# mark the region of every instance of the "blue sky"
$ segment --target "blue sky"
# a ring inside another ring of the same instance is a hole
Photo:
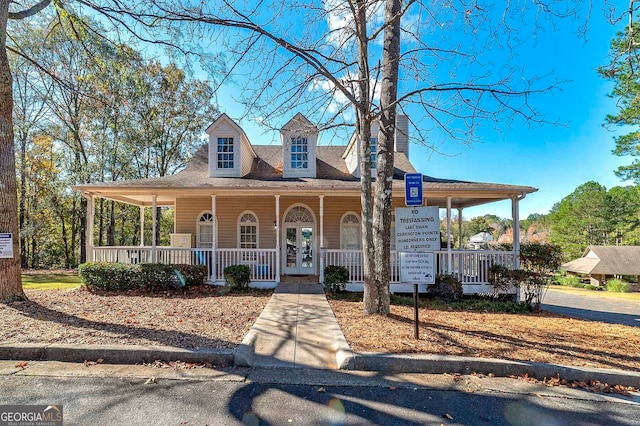
[[[606,97],[612,87],[610,83],[600,78],[596,71],[597,67],[606,64],[610,41],[625,22],[616,27],[607,22],[601,10],[595,9],[590,20],[587,39],[575,35],[580,22],[564,20],[555,31],[539,32],[536,39],[527,43],[528,51],[519,51],[514,61],[521,63],[528,74],[550,74],[550,78],[565,81],[558,90],[537,97],[535,101],[538,109],[548,121],[563,125],[514,123],[510,125],[488,123],[478,133],[479,141],[469,146],[449,140],[434,140],[439,150],[447,155],[438,154],[427,148],[415,144],[411,145],[411,160],[420,172],[437,177],[486,182],[518,184],[536,187],[539,191],[528,196],[521,204],[521,219],[532,213],[547,213],[554,204],[570,193],[578,186],[590,180],[597,181],[608,188],[628,184],[620,181],[613,173],[616,167],[631,160],[616,157],[611,154],[614,144],[612,131],[602,126],[607,113],[615,113],[615,100]],[[230,85],[219,90],[222,111],[235,118],[244,115],[243,107],[232,100],[237,87]],[[267,132],[253,121],[245,120],[239,123],[246,131],[253,143],[279,143],[277,135]],[[466,210],[462,213],[467,218],[489,213],[504,217],[511,217],[510,202],[501,202]],[[326,136],[319,143],[339,143]],[[292,117],[283,117],[283,124]]]

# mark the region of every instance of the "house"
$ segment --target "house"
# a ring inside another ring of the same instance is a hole
[[[589,277],[592,285],[604,285],[608,279],[618,276],[635,276],[636,280],[640,274],[640,246],[588,246],[581,257],[564,264],[562,268],[568,272],[578,275],[585,275]]]
[[[322,283],[324,265],[344,265],[350,272],[349,290],[362,289],[363,278],[361,240],[359,142],[354,135],[346,144],[335,146],[318,145],[319,130],[299,112],[280,129],[281,145],[254,145],[240,126],[224,113],[206,129],[209,141],[199,149],[185,169],[172,176],[115,182],[96,183],[73,186],[89,200],[87,243],[88,261],[187,263],[206,264],[210,283],[224,283],[223,270],[228,265],[247,264],[252,268],[252,286],[273,287],[287,276],[309,275]],[[94,201],[99,198],[140,206],[142,223],[144,208],[174,206],[174,232],[171,236],[171,246],[159,246],[155,240],[151,246],[129,247],[97,247],[93,242]],[[519,202],[536,188],[524,186],[460,181],[423,176],[423,194],[425,205],[439,206],[446,215],[450,236],[452,212],[456,208],[460,219],[464,208],[511,199],[514,223],[518,222]],[[467,292],[488,293],[485,265],[496,262],[512,266],[517,265],[518,245],[510,252],[476,252],[453,248],[448,237],[446,247],[436,253],[438,272],[456,273],[463,282]],[[406,116],[398,116],[393,182],[393,207],[404,207],[404,174],[417,172],[409,157],[408,120]],[[398,257],[392,240],[391,271],[392,291],[398,292],[411,289],[411,284],[399,284]],[[375,161],[377,138],[371,137],[372,155]],[[378,135],[378,124],[373,124],[372,135]]]
[[[468,245],[467,245],[469,249],[476,250],[484,249],[488,248],[488,243],[494,240],[490,233],[486,232],[480,232],[470,237]]]

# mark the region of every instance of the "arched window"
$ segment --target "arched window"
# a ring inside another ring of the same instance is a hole
[[[314,223],[314,219],[313,216],[309,210],[303,206],[293,206],[287,213],[284,220],[285,223]]]
[[[340,223],[341,249],[348,250],[356,250],[361,249],[361,224],[359,215],[353,212],[348,212],[343,215]]]
[[[258,222],[257,217],[252,211],[247,211],[240,214],[238,221],[238,248],[254,249],[258,249]]]
[[[197,248],[212,248],[214,240],[214,218],[212,212],[202,212],[199,216],[196,226],[197,230]]]

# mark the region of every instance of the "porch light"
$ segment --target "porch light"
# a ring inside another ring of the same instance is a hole
[[[274,229],[277,229],[277,221],[274,221],[273,225]]]

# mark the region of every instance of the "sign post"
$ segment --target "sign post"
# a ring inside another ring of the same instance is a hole
[[[405,283],[411,283],[414,287],[414,337],[419,340],[419,320],[418,313],[419,301],[418,284],[434,284],[436,272],[435,263],[435,251],[440,249],[440,233],[439,210],[437,206],[424,207],[420,206],[396,209],[396,248],[400,257],[400,282]],[[420,203],[422,203],[422,180],[420,176]],[[410,199],[407,195],[407,205]]]
[[[13,237],[11,233],[0,233],[0,258],[14,258],[13,247]]]

